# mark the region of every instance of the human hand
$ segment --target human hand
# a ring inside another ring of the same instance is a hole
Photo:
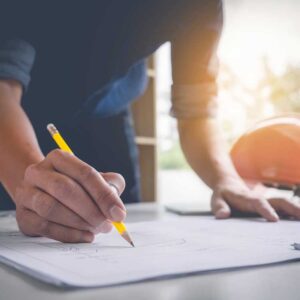
[[[227,178],[215,187],[211,200],[211,205],[212,211],[217,219],[229,218],[232,214],[233,211],[238,211],[241,213],[254,213],[259,215],[271,222],[275,222],[279,220],[279,216],[285,217],[289,217],[300,220],[300,204],[289,199],[284,198],[280,196],[266,199],[267,188],[262,185],[256,185],[252,188],[246,185],[246,183],[240,178]]]
[[[125,187],[125,181],[121,175],[114,173],[100,173],[90,166],[73,155],[58,149],[50,152],[44,160],[36,164],[31,165],[26,169],[23,181],[18,187],[15,194],[16,212],[16,217],[20,230],[25,234],[31,236],[45,236],[63,242],[92,242],[95,234],[100,232],[104,233],[109,232],[112,228],[111,220],[118,222],[123,221],[126,215],[126,209],[119,196],[123,191]],[[111,187],[109,183],[117,189],[118,193]]]

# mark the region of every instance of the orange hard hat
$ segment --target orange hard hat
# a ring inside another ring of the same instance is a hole
[[[235,167],[240,176],[247,180],[273,185],[294,186],[300,185],[300,114],[288,114],[264,120],[258,123],[237,140],[234,144],[230,154]]]

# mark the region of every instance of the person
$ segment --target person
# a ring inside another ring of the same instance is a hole
[[[211,203],[213,212],[217,218],[228,218],[233,210],[257,213],[269,221],[277,221],[279,209],[295,217],[300,217],[300,207],[284,199],[278,207],[264,199],[263,194],[250,189],[238,175],[224,147],[216,119],[217,101],[217,87],[216,82],[218,67],[216,53],[223,22],[222,2],[218,0],[180,0],[146,1],[130,0],[56,1],[21,1],[11,0],[2,5],[0,15],[0,178],[3,188],[0,197],[1,209],[8,209],[13,201],[16,206],[16,218],[21,231],[29,236],[45,236],[64,242],[91,242],[97,233],[111,231],[111,221],[123,221],[126,215],[126,210],[119,196],[127,203],[140,201],[139,176],[137,159],[138,155],[134,140],[130,110],[130,103],[143,93],[147,84],[146,58],[167,41],[171,41],[173,82],[172,91],[172,114],[178,121],[178,127],[182,148],[190,165],[201,178],[213,191]],[[47,133],[46,124],[54,122],[64,135],[77,157],[55,149],[55,145]]]

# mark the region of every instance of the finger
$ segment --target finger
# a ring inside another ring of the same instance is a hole
[[[216,218],[219,219],[225,219],[230,217],[231,211],[229,206],[222,197],[221,197],[217,195],[213,195],[212,197],[211,204],[212,211]]]
[[[29,210],[21,205],[16,206],[16,218],[18,226],[21,232],[26,235],[34,237],[41,236],[37,231],[39,217],[36,213]]]
[[[37,188],[31,187],[27,187],[24,190],[24,195],[22,203],[25,207],[37,213],[41,217],[45,219],[56,223],[62,225],[76,229],[81,230],[89,231],[95,234],[100,232],[105,233],[111,230],[112,226],[110,222],[102,222],[102,224],[96,228],[90,225],[77,214],[65,206],[52,196]]]
[[[286,199],[277,198],[273,198],[268,200],[271,205],[275,210],[285,214],[290,217],[293,217],[299,220],[300,220],[300,204],[295,202],[290,201]]]
[[[35,213],[29,210],[24,209],[22,213],[22,220],[20,223],[20,230],[25,234],[31,236],[42,236],[50,238],[59,241],[67,243],[90,243],[94,240],[94,236],[91,232],[74,229],[48,221],[42,218]]]
[[[89,224],[94,227],[100,226],[106,219],[93,201],[77,182],[66,176],[57,172],[44,169],[40,167],[35,167],[26,172],[26,180],[32,185],[37,187],[48,194],[55,198],[65,206],[77,214]]]
[[[228,204],[243,212],[250,212],[257,213],[263,217],[267,220],[273,222],[275,222],[279,220],[279,218],[275,211],[269,203],[264,199],[260,199],[256,197],[250,196],[245,196],[244,194],[236,193],[235,193],[231,191],[226,191],[225,190],[224,195]]]
[[[58,171],[74,179],[83,187],[96,203],[98,207],[106,217],[114,221],[123,221],[126,215],[126,210],[124,205],[122,201],[102,176],[93,168],[73,155],[63,151],[57,150],[56,151],[52,151],[50,155],[48,156],[54,168]]]
[[[104,173],[100,172],[100,173],[105,180],[112,186],[116,189],[118,195],[121,195],[123,192],[125,188],[125,181],[123,176],[117,173],[107,172],[109,173]]]
[[[253,206],[254,210],[268,221],[273,222],[275,222],[279,220],[279,217],[268,201],[264,199],[264,200],[254,198],[253,200],[249,199]]]
[[[234,208],[239,211],[244,212],[256,212],[252,204],[252,198],[248,199],[250,198],[244,194],[248,192],[246,191],[240,192],[236,192],[229,190],[225,190],[224,192],[223,190],[222,196],[230,206]]]

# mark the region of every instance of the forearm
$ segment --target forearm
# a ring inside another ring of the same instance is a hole
[[[238,177],[238,175],[234,167],[228,154],[227,149],[220,132],[217,120],[212,118],[200,118],[202,119],[182,120],[178,120],[178,125],[181,145],[188,162],[194,170],[202,179],[207,185],[213,188],[227,178]]]
[[[14,81],[4,80],[0,80],[0,163],[0,180],[12,197],[14,198],[15,189],[22,179],[26,168],[30,164],[35,163],[43,159],[43,156],[40,150],[32,127],[20,104],[22,89],[20,84]]]

